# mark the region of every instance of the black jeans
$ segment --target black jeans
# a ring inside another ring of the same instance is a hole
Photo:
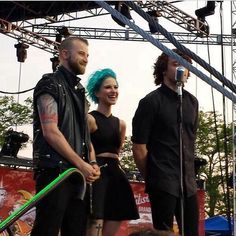
[[[175,215],[178,225],[180,231],[181,229],[181,199],[165,192],[160,191],[153,193],[149,193],[149,197],[151,205],[153,224],[154,228],[160,230],[171,230],[173,227],[173,219]],[[192,195],[194,196],[184,198],[184,230],[185,236],[198,236],[198,223],[199,215],[198,206],[197,195]]]
[[[61,231],[61,236],[84,236],[86,232],[87,216],[86,207],[85,201],[80,200],[78,197],[78,186],[76,186],[76,181],[73,181],[69,178],[62,183],[57,187],[47,196],[39,202],[36,208],[36,217],[33,228],[31,232],[31,236],[58,236],[59,230]],[[36,186],[36,191],[38,192],[59,175],[59,171],[51,169],[49,170],[42,170],[35,174]]]

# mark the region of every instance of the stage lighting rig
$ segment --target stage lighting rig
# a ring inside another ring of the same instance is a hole
[[[20,62],[24,62],[27,57],[27,50],[25,49],[29,48],[29,46],[23,43],[19,43],[14,45],[16,49],[16,55],[19,63]]]
[[[52,63],[52,68],[53,72],[55,72],[59,64],[60,63],[59,58],[58,56],[53,56],[55,57],[50,58],[50,60]]]
[[[151,10],[153,11],[147,11],[147,15],[148,14],[156,21],[157,21],[158,24],[158,17],[161,17],[162,15],[159,11],[155,10]],[[153,26],[149,23],[148,22],[149,28],[151,33],[154,34],[158,32],[155,28],[154,26]]]
[[[64,26],[60,27],[59,27],[56,29],[58,33],[57,32],[56,37],[55,41],[58,43],[61,43],[63,37],[66,38],[73,34],[73,33],[68,27]]]
[[[58,33],[66,38],[73,34],[73,33],[68,27],[64,26],[60,27],[57,28]]]
[[[123,2],[121,1],[117,1],[115,5],[115,10],[116,10],[122,14],[123,15],[130,20],[132,19],[130,12],[130,10],[128,6]],[[112,15],[113,16],[111,16],[114,21],[118,24],[123,27],[125,27],[125,24],[121,21]]]
[[[201,189],[205,189],[205,180],[201,178],[200,171],[201,167],[205,166],[207,163],[207,161],[203,158],[195,157],[194,162],[195,175],[198,188]]]
[[[66,38],[73,34],[73,33],[68,27],[64,26],[60,27],[59,27],[56,29],[58,33],[57,32],[55,41],[59,44],[61,43],[63,37]],[[52,57],[54,58],[50,58],[50,60],[52,63],[52,68],[53,72],[56,70],[59,64],[59,57],[57,56]],[[56,45],[54,48],[55,49],[57,49]]]
[[[196,10],[195,13],[195,14],[200,21],[205,22],[205,17],[212,15],[215,13],[215,7],[216,1],[207,1],[207,5],[204,7]]]
[[[200,168],[206,165],[207,163],[207,161],[203,158],[195,157],[194,164],[195,172],[195,176],[198,177],[200,176],[200,172],[199,174],[200,171]]]
[[[60,27],[59,27],[56,29],[58,33],[56,36],[56,42],[61,43],[62,39],[62,37],[66,38],[73,34],[73,33],[68,27],[64,26]]]
[[[21,148],[23,143],[25,143],[29,140],[29,136],[26,134],[22,132],[13,131],[13,129],[9,129],[4,135],[4,142],[1,150],[0,155],[5,156],[15,157],[16,159],[19,149]]]

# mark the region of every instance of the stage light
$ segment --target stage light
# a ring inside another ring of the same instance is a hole
[[[206,165],[207,163],[207,162],[204,158],[200,158],[196,157],[194,160],[194,164],[195,172],[196,177],[199,177],[199,171],[201,167]]]
[[[162,16],[160,12],[156,10],[152,10],[152,11],[145,12],[148,14],[156,21],[158,22],[158,17]],[[150,31],[153,35],[154,34],[158,32],[153,25],[149,23],[149,25],[148,23]]]
[[[232,28],[232,33],[235,37],[236,33],[236,28]]]
[[[56,37],[55,41],[59,43],[61,43],[62,39],[62,35],[58,33],[57,35],[56,33]]]
[[[0,154],[6,156],[17,157],[18,150],[23,146],[21,145],[29,140],[29,136],[26,134],[25,134],[22,132],[12,131],[14,130],[10,129],[4,134],[4,141]]]
[[[55,56],[56,57],[50,58],[50,60],[52,63],[52,68],[53,72],[56,71],[57,68],[60,62],[59,59],[59,57]]]
[[[64,26],[60,27],[59,27],[56,29],[58,33],[57,32],[56,37],[55,41],[58,43],[61,43],[63,37],[66,38],[73,34],[73,32],[68,28]],[[56,49],[56,47],[53,48]]]
[[[207,1],[207,5],[205,7],[198,9],[195,11],[195,15],[197,16],[198,20],[202,21],[203,22],[205,21],[205,17],[211,15],[213,15],[215,12],[215,1]]]
[[[130,20],[132,19],[131,15],[130,14],[130,10],[128,6],[124,3],[120,1],[118,1],[117,3],[116,1],[115,8],[115,9],[123,15]],[[118,24],[123,27],[125,27],[125,24],[121,21],[112,15],[113,16],[111,16],[114,21]]]
[[[63,37],[66,38],[73,34],[73,32],[68,28],[64,26],[60,27],[59,27],[56,29],[58,33],[57,32],[55,41],[56,42],[60,44],[62,40]],[[53,58],[50,58],[50,60],[52,63],[52,68],[53,72],[56,71],[57,68],[59,64],[59,60],[58,56],[54,56]],[[54,49],[58,50],[57,46],[54,46]]]
[[[57,30],[60,35],[65,37],[66,38],[73,34],[73,33],[68,27],[62,26],[63,27],[58,27]]]
[[[16,49],[16,55],[19,63],[20,62],[24,62],[27,57],[27,50],[25,49],[29,48],[29,46],[23,43],[19,43],[14,45]]]

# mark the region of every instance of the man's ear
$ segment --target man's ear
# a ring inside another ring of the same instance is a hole
[[[69,51],[65,49],[64,48],[61,52],[61,57],[62,55],[63,59],[67,59],[69,56]]]

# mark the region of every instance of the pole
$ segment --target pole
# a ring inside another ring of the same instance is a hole
[[[183,128],[183,123],[182,125],[183,120],[182,95],[182,90],[183,82],[181,81],[177,81],[177,89],[179,104],[178,120],[179,130],[179,156],[180,174],[180,190],[181,194],[180,198],[181,204],[181,234],[182,236],[186,235],[184,233],[184,184],[183,165],[183,144],[182,140],[183,140],[182,136]]]

